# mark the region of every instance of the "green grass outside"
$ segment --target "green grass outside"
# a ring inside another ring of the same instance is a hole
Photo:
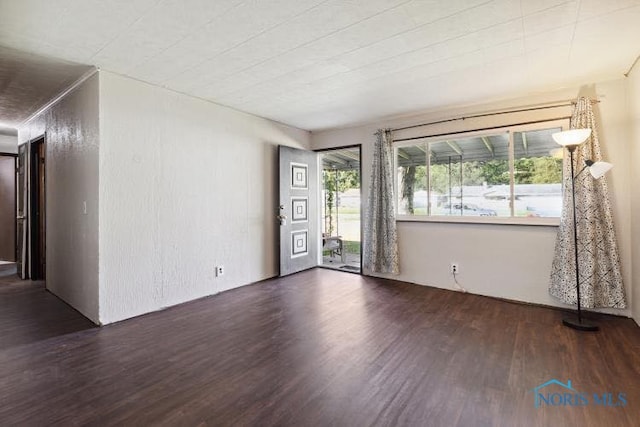
[[[347,240],[343,241],[343,247],[347,254],[360,254],[361,244],[361,242],[357,241],[345,241]],[[323,256],[328,256],[330,255],[330,251],[323,251]]]
[[[355,254],[360,254],[361,242],[355,241],[343,241],[343,248],[345,249],[346,253]]]

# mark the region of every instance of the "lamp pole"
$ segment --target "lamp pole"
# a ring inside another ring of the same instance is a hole
[[[578,318],[577,322],[573,319],[563,319],[563,324],[568,327],[579,330],[586,331],[597,331],[599,328],[595,325],[587,323],[582,321],[580,286],[579,276],[578,253],[577,219],[575,193],[576,176],[574,176],[574,153],[578,145],[570,145],[566,147],[570,153],[571,171],[572,193],[573,219],[574,250],[575,264],[575,273],[577,297],[577,310]]]

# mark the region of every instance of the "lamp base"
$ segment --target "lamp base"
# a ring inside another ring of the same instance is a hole
[[[578,319],[574,319],[564,318],[563,321],[563,325],[576,330],[594,332],[599,330],[599,326],[583,321],[579,321]]]

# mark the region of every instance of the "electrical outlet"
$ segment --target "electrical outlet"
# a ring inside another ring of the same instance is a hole
[[[459,267],[457,263],[451,263],[450,266],[450,270],[451,274],[458,274],[459,272]]]
[[[216,277],[219,277],[224,275],[224,266],[217,266],[215,269],[216,273]]]

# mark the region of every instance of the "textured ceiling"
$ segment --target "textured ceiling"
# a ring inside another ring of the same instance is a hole
[[[71,85],[92,67],[44,57],[7,48],[0,46],[0,133],[5,134],[13,133],[8,128],[14,128],[25,120],[40,108]]]
[[[622,77],[640,52],[640,0],[322,0],[15,0],[0,0],[0,45],[95,66],[309,130],[341,126],[407,112],[523,95],[528,93],[590,83],[596,80]]]

